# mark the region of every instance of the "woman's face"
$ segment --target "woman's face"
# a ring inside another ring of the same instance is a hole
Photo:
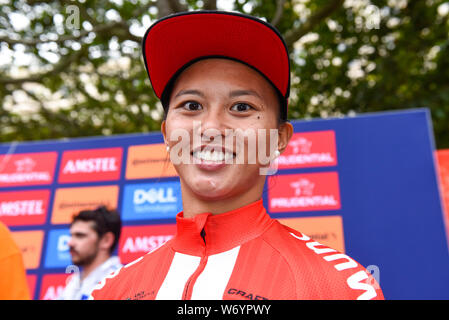
[[[274,156],[274,150],[284,150],[293,131],[289,123],[278,126],[279,103],[274,88],[257,72],[244,64],[224,59],[206,59],[195,63],[182,72],[176,81],[171,94],[168,114],[162,125],[162,132],[167,145],[170,146],[170,158],[181,179],[182,190],[203,200],[222,200],[247,193],[256,187],[262,192],[265,178],[260,169],[266,168],[268,156]],[[278,140],[270,141],[270,137]],[[278,130],[272,133],[270,129]]]

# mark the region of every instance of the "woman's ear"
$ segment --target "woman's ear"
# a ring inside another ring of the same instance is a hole
[[[284,122],[279,126],[278,133],[278,149],[281,154],[284,151],[288,144],[293,134],[293,127],[291,123],[289,122]]]
[[[166,132],[166,122],[164,119],[161,124],[161,130],[164,140],[165,145],[167,145]]]

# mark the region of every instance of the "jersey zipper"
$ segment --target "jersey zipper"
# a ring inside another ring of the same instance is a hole
[[[193,274],[191,275],[186,283],[184,290],[182,299],[185,300],[191,300],[192,295],[193,291],[193,288],[197,279],[202,272],[203,272],[208,260],[208,257],[206,251],[205,229],[203,228],[200,233],[205,245],[203,253],[201,257],[200,262],[197,268]]]

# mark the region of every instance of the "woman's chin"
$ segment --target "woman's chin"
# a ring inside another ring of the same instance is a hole
[[[227,186],[224,181],[220,181],[215,179],[200,179],[191,184],[191,188],[194,194],[199,198],[206,200],[218,200],[226,198],[233,189],[231,186]]]

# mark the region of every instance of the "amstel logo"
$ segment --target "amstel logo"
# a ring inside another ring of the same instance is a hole
[[[31,191],[16,191],[0,192],[0,220],[9,226],[26,225],[44,224],[46,219],[50,192],[49,190],[35,190]]]
[[[122,156],[122,148],[107,148],[103,149],[98,149],[78,150],[66,151],[63,153],[59,175],[58,182],[61,183],[86,182],[119,180],[120,175]]]
[[[41,300],[55,300],[60,296],[64,289],[66,285],[67,279],[71,274],[47,274],[43,276],[39,298]]]
[[[158,248],[173,237],[176,232],[176,224],[166,224],[164,225],[132,226],[127,226],[123,227],[119,243],[119,254],[121,262],[126,264]]]

